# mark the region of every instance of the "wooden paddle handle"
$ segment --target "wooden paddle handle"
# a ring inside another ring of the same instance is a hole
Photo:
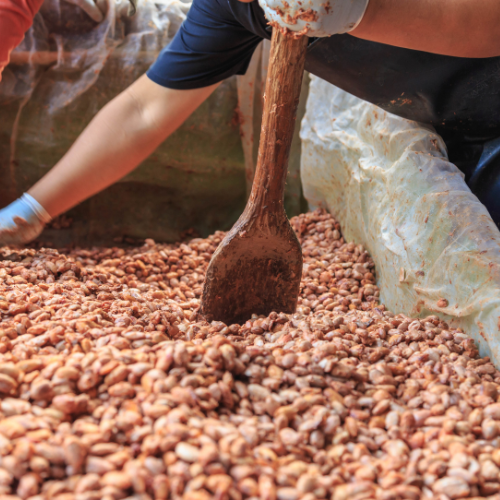
[[[257,165],[251,193],[246,209],[258,214],[264,212],[270,213],[284,210],[284,190],[287,173],[289,153],[293,136],[305,62],[306,50],[308,39],[305,35],[296,40],[289,35],[284,35],[275,28],[272,35],[271,48],[265,94],[265,99],[262,122]]]

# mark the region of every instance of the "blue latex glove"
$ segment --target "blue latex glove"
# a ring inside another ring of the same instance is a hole
[[[29,194],[25,193],[22,197],[12,203],[0,211],[0,246],[24,244],[33,240],[42,232],[44,225],[51,221],[51,217],[41,205]]]

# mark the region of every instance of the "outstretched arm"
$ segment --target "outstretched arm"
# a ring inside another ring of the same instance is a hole
[[[323,37],[343,33],[348,33],[363,39],[400,47],[422,51],[460,57],[481,58],[500,56],[500,0],[494,0],[306,0],[258,0],[271,24],[285,29],[315,37]]]
[[[209,96],[218,85],[192,90],[172,90],[156,84],[145,75],[105,106],[90,123],[64,157],[36,184],[22,197],[0,211],[0,246],[27,243],[39,235],[48,221],[120,179],[134,169],[155,150],[157,146],[178,128],[203,101]]]
[[[146,158],[195,111],[198,107],[213,91],[218,85],[192,90],[172,90],[152,82],[145,74],[102,109],[90,123],[63,158],[36,184],[27,192],[39,202],[52,217],[59,215],[86,199],[116,182],[134,169]]]
[[[428,52],[460,57],[481,58],[500,56],[500,2],[496,0],[370,0],[364,16],[359,24],[350,34],[360,38],[396,46]]]

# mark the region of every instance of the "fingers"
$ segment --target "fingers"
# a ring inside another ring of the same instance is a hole
[[[96,4],[93,0],[64,0],[68,3],[70,3],[79,7],[91,17],[94,21],[99,23],[103,21],[104,17],[103,13]]]
[[[14,216],[13,219],[14,224],[20,229],[29,227],[31,224],[23,218],[18,216]]]
[[[43,230],[44,224],[37,212],[44,212],[43,208],[36,200],[26,193],[23,196],[12,203],[8,206],[0,210],[0,246],[9,245],[17,245],[26,243],[36,238]],[[46,222],[51,219],[48,215],[44,219]]]
[[[25,220],[22,226],[6,227],[0,227],[0,247],[8,245],[22,245],[32,241],[40,235],[44,228],[43,224],[37,224],[33,225],[27,224]]]
[[[11,239],[11,238],[15,236],[17,232],[17,228],[10,228],[6,227],[8,228],[0,228],[0,246],[2,246],[7,243],[3,243],[3,240],[7,238]]]

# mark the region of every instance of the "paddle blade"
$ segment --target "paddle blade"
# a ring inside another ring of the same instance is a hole
[[[300,244],[287,219],[284,232],[282,227],[278,234],[271,234],[267,231],[249,234],[245,230],[231,231],[221,243],[212,258],[207,271],[204,287],[201,307],[202,313],[208,321],[221,321],[227,324],[242,323],[251,318],[252,314],[267,315],[272,311],[290,313],[295,312],[299,293],[302,270],[302,254]]]

